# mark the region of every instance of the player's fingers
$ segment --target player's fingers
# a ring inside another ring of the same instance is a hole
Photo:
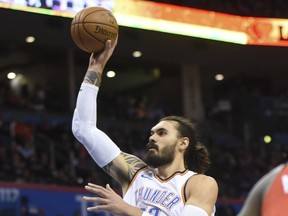
[[[112,41],[111,40],[107,40],[105,44],[104,50],[99,54],[98,54],[97,58],[104,62],[106,65],[106,63],[111,55],[112,55],[113,51],[112,47],[111,49],[112,45]]]
[[[112,192],[115,193],[115,191],[111,188],[109,184],[106,184],[106,188],[107,190]]]
[[[91,53],[90,58],[90,64],[93,62],[96,57],[95,53]]]
[[[85,188],[86,190],[99,195],[103,197],[106,197],[107,195],[107,191],[108,193],[107,189],[106,189],[101,186],[96,185],[92,186],[86,185]]]
[[[89,197],[85,196],[82,198],[86,201],[93,202],[95,202],[102,205],[105,204],[107,204],[107,199],[105,199],[101,197]]]
[[[97,185],[92,183],[88,183],[88,185],[87,186],[91,188],[100,190],[104,191],[108,191],[107,190],[106,188],[99,185]]]
[[[108,209],[110,208],[105,205],[96,205],[98,206],[87,207],[87,211],[95,211],[106,210],[110,210]]]
[[[105,193],[105,191],[103,189],[89,186],[86,185],[85,188],[86,190],[92,192],[103,196]]]
[[[91,53],[90,58],[90,60],[92,60],[94,56],[94,53]]]
[[[115,48],[118,42],[118,38],[119,34],[117,34],[117,36],[112,45],[114,48]]]
[[[105,51],[108,51],[112,45],[112,41],[111,40],[107,40],[105,44]]]
[[[102,186],[95,184],[89,182],[87,185],[93,187],[102,187]]]

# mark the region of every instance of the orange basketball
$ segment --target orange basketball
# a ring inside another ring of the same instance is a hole
[[[93,52],[97,53],[103,50],[105,46],[105,42],[109,39],[114,42],[117,37],[119,28],[118,27],[117,21],[112,13],[108,9],[101,7],[87,7],[78,12],[73,19],[71,25],[71,35],[74,42],[79,48],[86,52],[92,53]]]

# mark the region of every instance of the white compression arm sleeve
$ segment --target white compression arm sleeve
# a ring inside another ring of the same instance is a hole
[[[78,96],[76,106],[73,117],[72,124],[72,131],[74,135],[85,147],[91,156],[94,160],[101,168],[106,165],[110,162],[120,154],[120,149],[116,145],[105,133],[98,129],[96,125],[97,121],[97,108],[96,101],[99,88],[91,84],[86,83],[82,83]]]
[[[201,208],[194,205],[190,205],[186,204],[182,212],[181,211],[181,216],[208,216],[208,214]]]

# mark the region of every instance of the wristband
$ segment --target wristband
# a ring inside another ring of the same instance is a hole
[[[199,207],[194,205],[186,204],[182,212],[181,213],[182,216],[196,215],[199,216],[208,216],[208,214],[203,209]]]

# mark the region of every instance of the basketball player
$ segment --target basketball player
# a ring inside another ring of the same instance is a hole
[[[149,216],[147,215],[161,216],[165,215],[184,216],[192,215],[199,216],[213,216],[215,212],[215,204],[218,194],[218,187],[216,182],[213,178],[203,174],[208,167],[210,163],[207,150],[204,146],[196,142],[196,131],[195,125],[183,118],[174,116],[164,118],[151,129],[151,133],[147,147],[147,154],[146,163],[137,157],[121,151],[113,141],[103,132],[97,128],[96,100],[104,67],[113,53],[117,41],[112,44],[111,41],[107,41],[104,51],[98,55],[92,54],[90,58],[89,65],[78,95],[76,106],[73,117],[72,126],[72,130],[75,137],[84,145],[91,156],[99,166],[121,184],[123,195],[123,201],[107,184],[106,188],[96,185],[90,184],[85,188],[99,195],[101,197],[86,197],[85,200],[101,204],[87,209],[91,211],[106,210],[115,215],[131,215],[135,216],[140,215]]]
[[[238,216],[288,216],[288,166],[286,162],[285,164],[281,164],[276,167],[269,172],[258,181],[254,186],[249,193],[247,198]]]

